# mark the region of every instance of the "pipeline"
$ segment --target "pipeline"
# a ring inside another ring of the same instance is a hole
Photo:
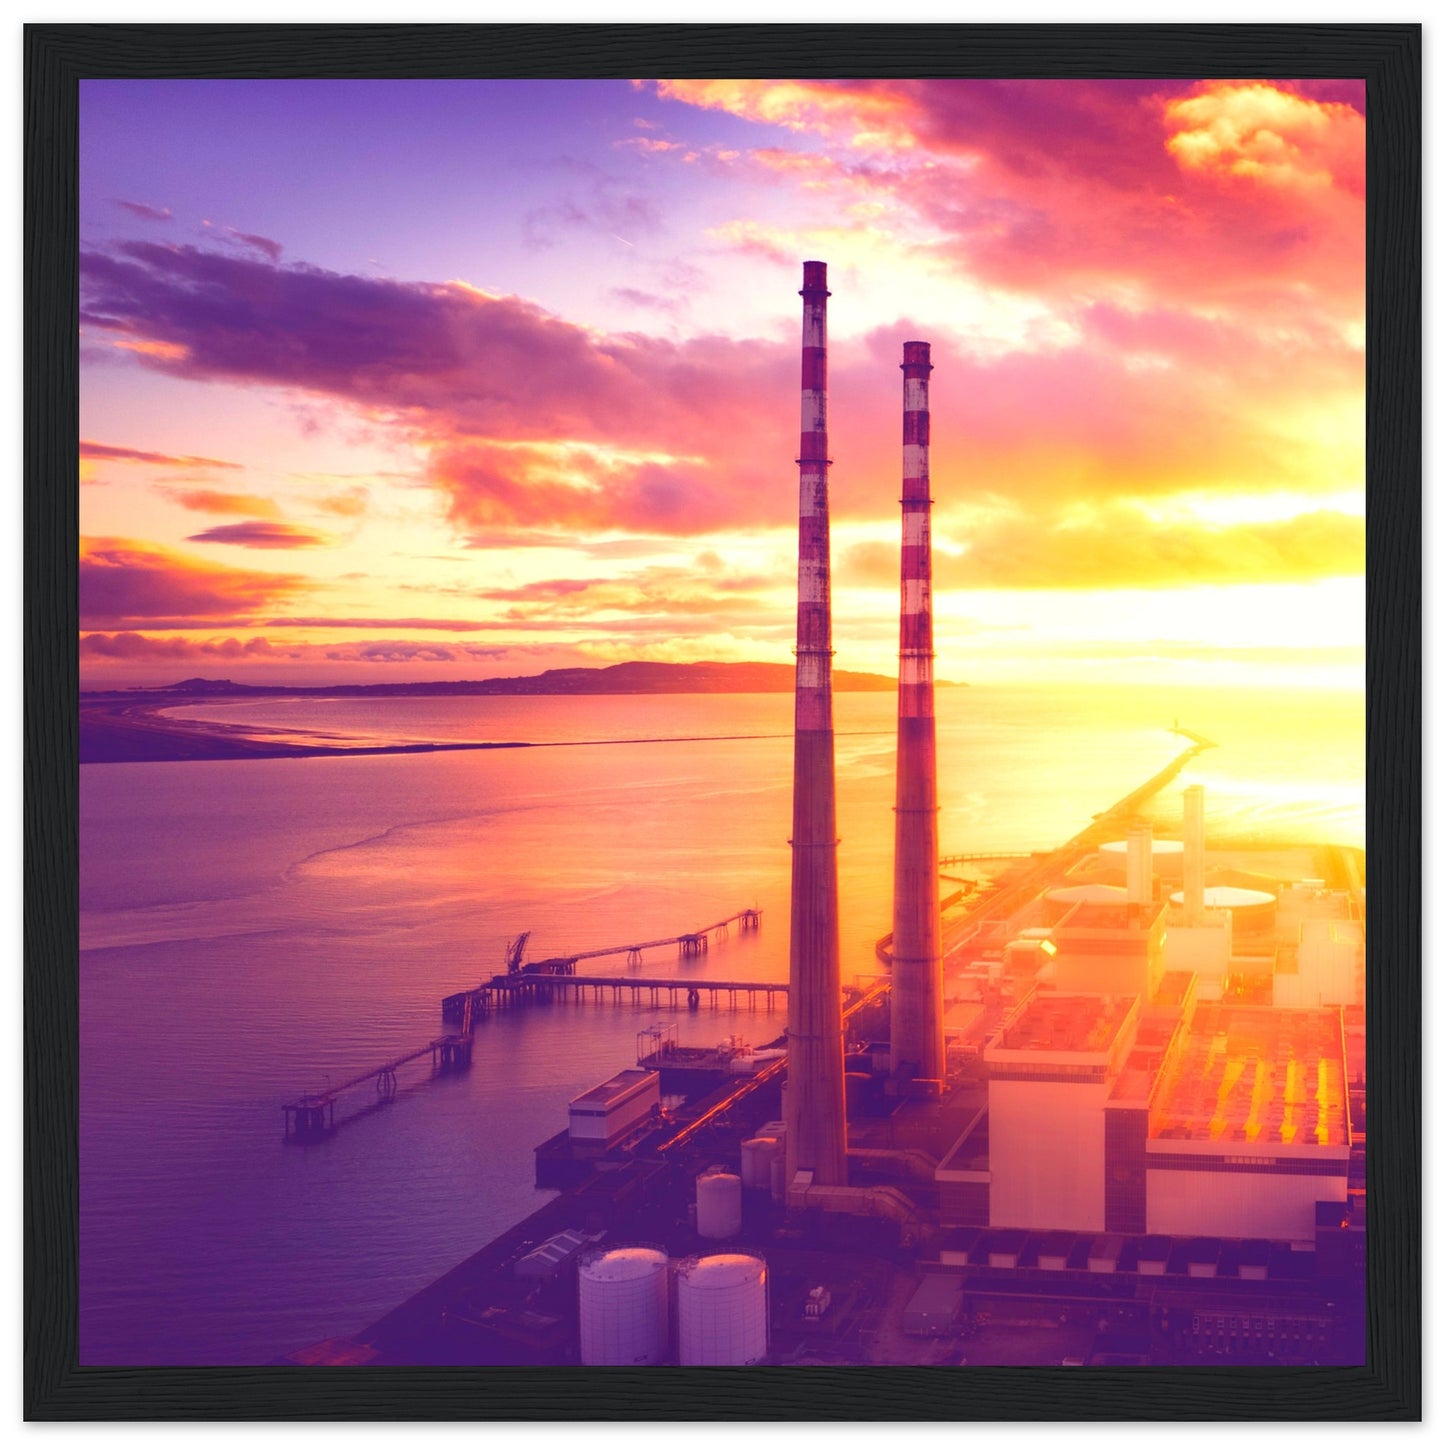
[[[918,1181],[930,1184],[934,1183],[938,1161],[921,1149],[867,1149],[849,1147],[847,1158],[865,1163],[897,1165],[901,1172]]]
[[[859,1217],[886,1218],[908,1228],[918,1228],[925,1223],[923,1216],[911,1200],[899,1190],[891,1186],[852,1187],[814,1184],[788,1188],[786,1201],[789,1208],[811,1209]]]

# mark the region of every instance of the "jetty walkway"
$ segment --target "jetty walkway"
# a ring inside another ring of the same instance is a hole
[[[1193,759],[1217,745],[1207,737],[1176,726],[1171,731],[1192,743],[1159,771],[1093,819],[1081,831],[1054,850],[1032,854],[959,854],[940,860],[940,864],[1010,857],[1020,860],[1022,866],[1008,871],[998,886],[973,894],[957,916],[945,921],[944,948],[947,957],[974,940],[989,922],[1003,919],[1064,878],[1072,868],[1116,833],[1120,825],[1175,778]],[[891,932],[878,940],[874,951],[881,962],[891,963]]]
[[[560,995],[585,996],[589,989],[594,999],[602,1000],[609,990],[613,1001],[662,1003],[664,997],[675,1006],[680,992],[688,1007],[698,1008],[706,994],[715,1008],[723,995],[734,1008],[741,997],[754,1009],[760,996],[771,1009],[775,995],[786,996],[786,984],[659,977],[578,975],[575,966],[582,961],[624,955],[630,967],[641,967],[643,950],[675,946],[680,958],[696,958],[707,952],[710,938],[717,941],[727,938],[734,923],[741,932],[756,932],[761,926],[761,909],[751,907],[692,931],[661,939],[607,946],[525,964],[520,964],[520,941],[508,947],[508,970],[471,989],[448,995],[442,1001],[443,1021],[458,1022],[469,1003],[477,1017],[501,1009],[550,1002]]]

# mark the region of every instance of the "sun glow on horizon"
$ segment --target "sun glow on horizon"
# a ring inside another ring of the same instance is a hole
[[[437,111],[427,87],[294,84],[259,111],[246,87],[132,81],[83,86],[83,533],[81,669],[87,684],[162,682],[221,663],[256,680],[345,681],[512,674],[623,659],[790,659],[797,580],[798,266],[804,254],[829,261],[833,583],[837,666],[890,674],[897,661],[900,343],[933,342],[934,577],[940,674],[960,679],[1194,675],[1253,684],[1263,676],[1359,683],[1364,645],[1363,92],[1347,85],[1259,81],[727,81],[455,83]],[[392,172],[317,166],[294,147],[311,126],[415,158]]]

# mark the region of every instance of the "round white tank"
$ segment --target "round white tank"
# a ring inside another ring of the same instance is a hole
[[[677,1273],[678,1355],[680,1365],[717,1366],[739,1366],[763,1363],[768,1349],[767,1265],[761,1258],[750,1254],[728,1253],[689,1259],[680,1266]]]
[[[645,1247],[626,1247],[592,1255],[579,1264],[579,1327],[581,1360],[584,1365],[619,1366],[663,1364],[667,1358],[669,1339],[669,1256],[663,1251]]]
[[[1179,840],[1153,838],[1151,850],[1156,866],[1161,859],[1173,858],[1177,861],[1182,858],[1184,843]],[[1100,845],[1099,852],[1115,861],[1122,862],[1127,855],[1128,843],[1125,839],[1105,842]]]
[[[1203,889],[1203,905],[1208,910],[1229,910],[1236,936],[1261,936],[1273,930],[1276,920],[1277,896],[1266,891],[1230,886],[1212,886]],[[1171,894],[1171,903],[1183,905],[1184,895],[1182,891]]]
[[[711,1239],[726,1239],[737,1235],[742,1227],[742,1180],[738,1175],[724,1172],[699,1175],[696,1185],[697,1231],[701,1237]]]
[[[771,1157],[778,1144],[776,1138],[760,1137],[744,1140],[741,1146],[741,1176],[743,1187],[767,1190],[770,1186]]]

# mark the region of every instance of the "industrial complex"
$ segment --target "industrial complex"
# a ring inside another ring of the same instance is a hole
[[[572,1100],[563,1130],[537,1148],[537,1183],[562,1190],[538,1212],[353,1339],[328,1341],[290,1358],[293,1363],[652,1364],[1351,1364],[1364,1362],[1365,894],[1362,854],[1334,847],[1257,850],[1211,846],[1205,790],[1185,787],[1177,825],[1152,801],[1209,742],[1184,732],[1180,758],[1050,854],[975,860],[976,879],[946,898],[938,834],[929,462],[929,344],[904,344],[901,587],[893,920],[872,973],[845,978],[840,957],[831,670],[826,266],[804,263],[792,878],[787,1032],[757,1048],[680,1049],[663,1028],[638,1037],[637,1063]],[[450,1008],[467,1036],[489,1004],[587,984],[573,969],[519,965]]]

